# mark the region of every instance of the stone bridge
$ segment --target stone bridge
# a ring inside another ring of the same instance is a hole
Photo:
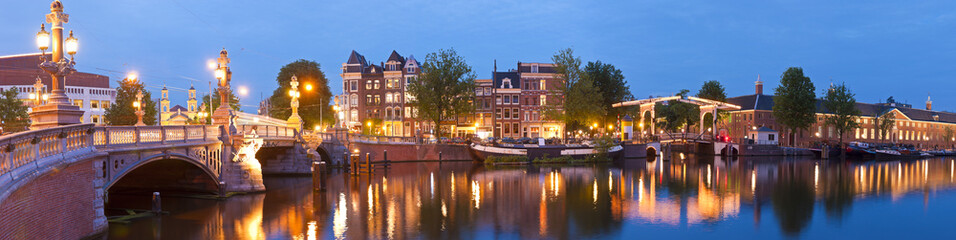
[[[234,127],[214,125],[158,126],[120,126],[98,127],[91,124],[81,124],[30,131],[0,137],[0,217],[0,239],[40,238],[55,239],[84,237],[103,232],[107,227],[104,209],[110,194],[115,191],[158,191],[169,190],[201,192],[208,194],[223,194],[231,192],[254,192],[266,190],[261,180],[263,174],[295,174],[310,173],[312,161],[341,161],[347,149],[336,138],[334,134],[302,132],[295,128],[273,124],[258,124],[239,121]]]

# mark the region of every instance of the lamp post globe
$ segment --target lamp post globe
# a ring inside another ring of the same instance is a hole
[[[45,15],[46,22],[51,25],[51,32],[46,31],[45,24],[41,24],[41,29],[36,35],[36,44],[41,51],[39,67],[50,75],[51,79],[49,90],[48,101],[42,105],[34,107],[30,113],[31,123],[31,129],[40,129],[81,123],[81,119],[84,113],[79,107],[71,103],[65,91],[65,78],[76,71],[72,57],[78,51],[78,42],[71,32],[69,37],[64,40],[64,24],[69,22],[69,14],[63,13],[63,6],[60,1],[56,0],[50,4],[50,13]],[[63,54],[71,54],[71,59],[65,59]],[[46,49],[51,49],[51,54],[47,58]]]

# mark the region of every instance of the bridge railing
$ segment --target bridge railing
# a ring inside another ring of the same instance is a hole
[[[713,141],[712,135],[704,133],[705,134],[693,133],[664,133],[657,135],[659,140],[662,141],[687,140],[694,141]]]
[[[94,145],[98,147],[116,147],[132,145],[153,144],[185,143],[190,142],[214,140],[219,139],[220,131],[218,126],[195,125],[181,125],[177,126],[108,126],[94,127],[92,132]]]
[[[52,156],[58,154],[66,153],[90,147],[91,142],[89,134],[93,128],[94,124],[80,124],[25,132],[0,137],[0,175],[4,175],[13,170],[22,166],[32,163],[40,159]]]
[[[268,125],[238,125],[237,128],[238,131],[243,134],[250,134],[254,132],[260,137],[275,138],[294,138],[297,130],[295,127],[282,126]]]

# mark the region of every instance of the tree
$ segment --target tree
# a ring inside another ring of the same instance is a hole
[[[825,118],[826,125],[833,126],[839,137],[839,143],[842,150],[844,135],[848,132],[859,127],[858,120],[860,113],[856,106],[855,94],[851,93],[844,83],[832,87],[826,91],[825,96],[822,103],[824,108],[829,114]],[[845,158],[846,151],[841,151],[841,158]]]
[[[271,108],[269,113],[271,117],[284,120],[291,116],[291,112],[289,91],[291,90],[291,77],[295,75],[299,83],[298,89],[301,93],[299,100],[299,114],[303,121],[303,125],[308,127],[327,124],[334,121],[334,114],[329,104],[331,93],[328,84],[328,80],[317,62],[303,59],[299,59],[282,67],[279,72],[276,79],[278,86],[274,91],[270,98],[271,104]],[[306,86],[312,86],[311,90]],[[320,116],[325,119],[320,120]]]
[[[956,132],[953,127],[949,126],[948,126],[944,128],[944,131],[942,136],[947,145],[952,145],[956,137]],[[950,147],[951,146],[947,146],[943,148]]]
[[[30,118],[27,112],[28,107],[19,99],[17,98],[19,91],[15,88],[8,88],[8,89],[0,93],[0,122],[0,133],[5,134],[27,130],[29,124]]]
[[[105,110],[104,119],[105,124],[114,126],[125,125],[135,125],[138,119],[135,113],[136,109],[132,104],[137,100],[136,96],[139,91],[142,91],[143,95],[141,106],[144,112],[143,119],[144,124],[149,125],[156,125],[158,112],[157,104],[152,100],[150,92],[145,90],[145,85],[141,82],[137,80],[123,79],[124,80],[118,81],[119,85],[116,89],[116,100]]]
[[[876,117],[876,121],[874,122],[875,128],[882,144],[885,139],[886,140],[892,129],[895,125],[895,113],[891,112],[891,108],[884,104],[881,104],[881,108]],[[887,101],[887,103],[891,103],[894,100],[891,96]]]
[[[695,97],[706,99],[723,102],[726,102],[726,97],[725,88],[721,85],[719,81],[714,80],[710,80],[705,82]],[[714,119],[715,116],[709,116],[709,118],[705,118],[704,125],[700,128],[706,128],[713,127]],[[716,116],[717,120],[722,119],[725,111],[719,109]]]
[[[615,68],[613,65],[597,61],[595,62],[589,62],[584,69],[584,78],[592,82],[595,89],[600,93],[593,97],[601,97],[601,107],[606,114],[602,119],[602,123],[612,122],[625,113],[625,107],[620,107],[616,108],[612,107],[613,104],[634,99],[629,88],[625,85],[624,76],[621,70]]]
[[[603,101],[600,95],[599,89],[595,86],[591,78],[584,77],[585,73],[581,69],[581,58],[573,56],[573,50],[569,48],[560,51],[552,57],[555,67],[556,73],[560,76],[562,84],[558,84],[550,90],[552,95],[561,96],[563,99],[557,104],[545,106],[544,115],[546,119],[561,121],[565,124],[566,131],[571,129],[574,126],[586,126],[588,122],[597,121],[605,115],[605,109],[601,107]]]
[[[699,106],[694,104],[687,103],[675,100],[670,100],[666,105],[659,103],[655,105],[656,117],[664,119],[657,123],[658,128],[674,132],[682,129],[686,130],[700,121],[699,111]],[[682,89],[677,95],[682,97],[687,95],[690,91],[686,89]]]
[[[220,88],[215,88],[212,96],[212,100],[210,103],[210,96],[205,94],[202,98],[202,106],[206,106],[206,112],[210,114],[210,117],[207,117],[206,124],[211,124],[211,116],[220,105],[221,103],[221,97],[218,93]],[[241,105],[240,100],[234,93],[230,87],[229,92],[230,99],[229,104],[230,108],[235,111],[239,111]]]
[[[408,85],[408,91],[411,96],[410,103],[416,106],[420,117],[434,123],[436,137],[443,136],[443,130],[440,126],[442,120],[449,120],[458,115],[472,114],[474,110],[473,100],[474,96],[474,85],[475,75],[471,68],[462,57],[458,55],[454,49],[441,49],[437,52],[428,54],[425,60],[421,65],[422,74],[417,80]]]
[[[794,145],[793,141],[795,132],[799,130],[807,130],[816,120],[816,102],[815,87],[808,77],[804,76],[802,68],[796,67],[791,67],[785,71],[781,77],[780,85],[775,90],[774,105],[772,109],[774,118],[789,130],[789,145]]]

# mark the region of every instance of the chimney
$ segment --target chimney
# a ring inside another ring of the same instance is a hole
[[[932,102],[929,96],[928,97],[926,103],[926,110],[927,110],[931,111],[932,109]]]
[[[759,74],[757,80],[755,83],[755,94],[758,95],[762,95],[763,93],[763,83],[764,82],[760,81],[760,77]]]

